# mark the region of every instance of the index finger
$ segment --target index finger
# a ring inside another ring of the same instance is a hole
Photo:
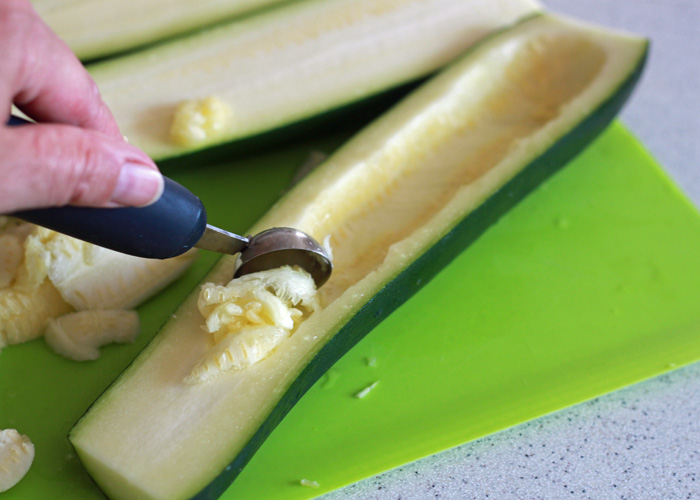
[[[82,64],[64,42],[59,39],[41,19],[27,0],[1,0],[0,5],[0,45],[3,56],[0,60],[0,74],[4,75],[0,85],[0,102],[12,102],[34,120],[68,124],[121,137],[116,121],[101,97],[96,85]]]

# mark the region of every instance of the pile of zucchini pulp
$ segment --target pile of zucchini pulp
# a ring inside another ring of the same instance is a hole
[[[304,392],[343,354],[514,205],[581,150],[611,121],[631,92],[641,72],[647,51],[646,40],[536,11],[531,1],[399,1],[314,0],[290,3],[226,25],[105,62],[90,68],[129,139],[161,159],[258,134],[326,111],[444,68],[359,133],[278,201],[249,233],[275,226],[296,227],[331,245],[335,269],[329,282],[318,291],[319,309],[299,323],[293,334],[259,362],[200,384],[186,383],[187,375],[210,346],[197,305],[199,290],[193,292],[140,355],[74,426],[69,438],[91,476],[110,499],[154,499],[218,498],[269,434]],[[231,111],[221,129],[198,144],[185,146],[169,144],[167,130],[178,100],[199,99],[213,95]],[[234,257],[223,257],[203,281],[224,285],[232,276]]]

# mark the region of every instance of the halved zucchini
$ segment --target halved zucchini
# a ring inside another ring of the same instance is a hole
[[[291,191],[252,229],[253,233],[272,226],[295,226],[322,240],[330,238],[335,267],[331,280],[319,290],[320,310],[312,313],[266,358],[241,370],[224,372],[208,382],[193,384],[185,380],[212,345],[203,330],[204,319],[197,309],[197,291],[184,302],[154,340],[73,429],[70,438],[86,468],[103,490],[113,499],[156,499],[215,498],[222,493],[281,419],[308,388],[355,343],[499,218],[503,213],[576,154],[608,124],[635,86],[648,50],[646,40],[544,15],[533,17],[479,45],[355,137]],[[223,285],[232,277],[234,258],[224,257],[204,280]]]
[[[149,0],[145,1],[113,0],[32,0],[32,4],[45,22],[58,34],[81,59],[94,59],[130,49],[199,28],[220,22],[225,19],[242,15],[251,11],[288,0],[239,0],[235,1],[205,0],[194,2],[190,0]]]
[[[176,40],[138,53],[88,67],[105,100],[113,111],[123,133],[131,142],[159,160],[266,132],[348,104],[427,75],[450,61],[476,41],[495,29],[510,24],[539,7],[535,0],[502,0],[498,2],[438,0],[306,0],[286,5],[204,32]]]

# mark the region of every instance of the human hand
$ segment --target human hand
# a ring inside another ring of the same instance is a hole
[[[0,214],[24,209],[71,204],[96,207],[139,206],[155,201],[163,190],[163,180],[155,164],[147,155],[124,140],[111,113],[101,98],[95,83],[73,53],[43,22],[27,0],[0,0],[0,105],[5,107],[0,119]],[[11,127],[4,125],[9,119],[12,104],[39,123],[27,126]]]

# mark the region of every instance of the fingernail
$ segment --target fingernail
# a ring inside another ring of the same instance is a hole
[[[111,198],[112,202],[120,205],[129,206],[145,206],[153,203],[158,200],[163,191],[164,183],[163,178],[159,171],[141,164],[133,162],[126,162],[121,169],[116,186]]]

